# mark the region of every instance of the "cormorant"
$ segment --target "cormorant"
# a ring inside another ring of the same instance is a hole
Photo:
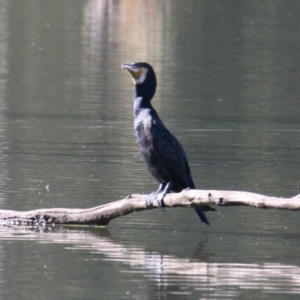
[[[156,90],[156,76],[152,67],[147,62],[139,62],[130,64],[122,64],[122,68],[128,70],[132,76],[135,85],[134,106],[134,132],[137,143],[142,156],[147,165],[149,171],[152,175],[160,184],[159,189],[147,197],[146,204],[149,208],[153,201],[157,201],[159,206],[163,208],[163,199],[166,193],[170,191],[179,192],[186,188],[194,189],[195,187],[185,152],[181,145],[174,135],[166,128],[153,107],[152,108],[151,102]],[[209,226],[209,222],[203,211],[216,210],[209,206],[205,205],[201,210],[195,209],[201,220]]]

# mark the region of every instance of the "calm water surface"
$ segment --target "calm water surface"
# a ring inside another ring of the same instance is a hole
[[[197,188],[242,190],[277,196],[290,197],[299,194],[300,178],[300,108],[299,104],[300,54],[299,16],[300,2],[294,1],[153,1],[72,0],[22,1],[1,0],[0,8],[0,208],[23,210],[46,207],[89,207],[120,199],[132,193],[148,193],[158,188],[157,184],[148,173],[137,150],[133,136],[132,104],[133,86],[129,75],[120,68],[122,62],[149,61],[156,70],[159,85],[153,104],[169,128],[185,146]],[[300,250],[298,213],[283,211],[266,211],[249,208],[227,207],[208,214],[212,225],[209,229],[201,224],[191,209],[177,209],[136,213],[113,221],[107,228],[57,227],[45,232],[29,228],[0,227],[0,299],[298,299],[300,294]]]

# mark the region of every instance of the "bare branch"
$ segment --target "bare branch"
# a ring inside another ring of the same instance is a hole
[[[112,219],[129,214],[135,211],[158,208],[155,202],[151,208],[147,208],[145,204],[146,195],[133,194],[124,199],[88,209],[74,209],[62,208],[40,209],[25,212],[6,210],[0,210],[0,222],[3,224],[24,224],[32,225],[55,224],[99,225],[107,225]],[[271,209],[300,210],[300,195],[290,198],[283,198],[271,197],[254,193],[239,191],[196,190],[184,190],[178,193],[167,194],[164,199],[164,203],[165,207],[188,207],[199,208],[204,205],[229,206],[240,205],[250,206],[258,208]]]

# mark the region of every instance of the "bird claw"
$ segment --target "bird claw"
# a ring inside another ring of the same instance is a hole
[[[146,207],[149,208],[152,206],[154,202],[156,202],[158,206],[164,210],[163,205],[164,207],[163,199],[165,195],[165,194],[164,190],[163,192],[154,192],[148,195],[146,201]]]
[[[163,200],[165,195],[170,191],[171,187],[171,182],[169,182],[164,186],[165,185],[161,184],[158,190],[148,195],[146,201],[146,206],[147,208],[151,207],[154,201],[156,201],[159,208],[160,207],[165,212],[164,208],[164,204]]]

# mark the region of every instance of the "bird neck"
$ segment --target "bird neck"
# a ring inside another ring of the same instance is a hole
[[[142,97],[137,97],[135,94],[134,103],[134,116],[138,116],[141,111],[145,109],[153,109],[153,108],[149,99]]]
[[[137,84],[135,89],[134,102],[134,115],[137,116],[142,109],[152,109],[151,100],[153,98],[155,91],[155,85],[153,89],[145,86],[146,85],[141,84]]]
[[[142,97],[144,100],[146,103],[148,100],[149,104],[154,95],[156,90],[156,81],[150,78],[145,80],[145,82],[141,84],[136,84],[135,87],[135,98]]]

